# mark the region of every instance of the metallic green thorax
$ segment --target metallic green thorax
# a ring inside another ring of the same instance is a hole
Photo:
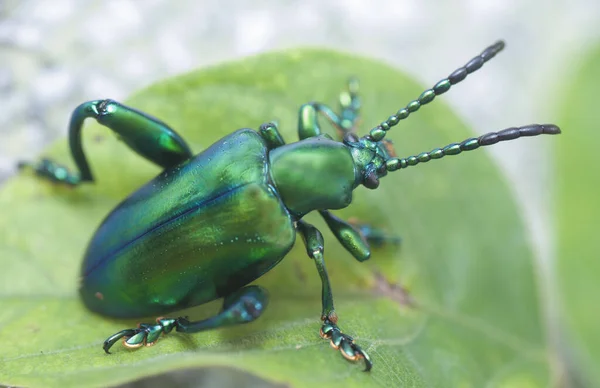
[[[352,202],[352,191],[358,186],[362,184],[371,189],[378,187],[380,177],[387,175],[386,162],[391,156],[388,148],[392,144],[385,140],[378,142],[365,138],[358,138],[350,134],[344,138],[343,142],[334,141],[327,135],[320,135],[277,148],[270,153],[271,172],[277,189],[287,208],[299,218],[313,210],[342,209]]]
[[[286,206],[293,214],[300,217],[314,210],[339,209],[348,206],[352,200],[352,190],[357,186],[355,165],[348,147],[342,143],[332,140],[329,136],[321,135],[298,142],[282,146],[271,151],[270,156],[271,173],[278,192]]]
[[[367,371],[373,366],[368,354],[337,326],[332,289],[326,269],[324,240],[320,231],[301,217],[316,210],[343,247],[358,261],[367,260],[371,254],[369,243],[398,242],[368,226],[357,225],[336,217],[328,210],[344,208],[352,203],[352,191],[361,184],[373,190],[379,186],[379,179],[389,173],[419,164],[521,137],[561,133],[555,125],[532,125],[501,130],[404,158],[396,157],[390,142],[385,139],[387,131],[478,69],[505,46],[500,41],[485,50],[360,138],[355,134],[360,104],[357,80],[350,80],[347,90],[340,95],[341,114],[318,102],[306,103],[300,107],[298,118],[298,142],[286,145],[275,124],[263,124],[258,131],[243,128],[223,138],[194,158],[183,138],[161,121],[112,100],[89,101],[76,108],[71,118],[69,142],[80,174],[72,174],[64,167],[49,160],[36,164],[20,163],[20,167],[30,167],[40,176],[55,182],[74,186],[94,179],[80,143],[83,119],[93,118],[114,131],[135,152],[165,169],[161,174],[127,198],[107,216],[90,242],[81,269],[80,295],[86,306],[97,313],[115,317],[139,317],[163,314],[202,304],[220,297],[224,299],[221,312],[207,319],[192,322],[185,318],[161,317],[154,323],[120,331],[105,340],[103,348],[106,352],[121,338],[126,347],[150,346],[164,333],[174,331],[190,333],[253,321],[263,313],[268,302],[267,292],[258,286],[248,284],[266,273],[289,252],[298,232],[305,245],[307,254],[314,262],[321,281],[322,301],[320,335],[349,360],[363,360]],[[342,141],[322,134],[318,121],[319,113],[333,125]]]

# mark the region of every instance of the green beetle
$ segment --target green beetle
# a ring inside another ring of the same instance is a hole
[[[503,49],[504,43],[500,41],[485,50],[362,137],[355,135],[359,107],[358,84],[353,79],[340,97],[341,115],[320,103],[308,103],[299,108],[299,141],[286,145],[274,123],[263,124],[259,130],[241,129],[223,138],[195,157],[181,137],[160,120],[111,100],[97,100],[81,104],[72,115],[69,134],[70,148],[79,171],[76,175],[48,159],[35,164],[22,163],[20,167],[31,167],[38,175],[55,182],[74,186],[93,179],[81,142],[81,129],[86,118],[92,118],[116,132],[128,146],[142,156],[164,168],[162,173],[128,197],[107,216],[89,243],[82,266],[79,292],[84,303],[92,311],[111,317],[132,318],[165,314],[224,298],[222,311],[214,317],[192,322],[183,317],[171,318],[159,317],[156,322],[118,332],[103,342],[106,353],[120,338],[127,347],[151,346],[162,333],[173,331],[190,333],[256,320],[265,309],[268,301],[267,292],[259,286],[247,285],[265,274],[286,256],[299,233],[305,244],[308,255],[314,260],[322,282],[322,324],[319,335],[325,338],[349,360],[364,360],[366,370],[373,368],[369,356],[347,335],[339,329],[323,254],[323,238],[318,229],[301,219],[309,212],[318,211],[341,244],[360,262],[370,257],[369,243],[398,242],[393,238],[387,238],[371,228],[344,221],[331,214],[328,210],[344,208],[351,204],[353,190],[360,185],[376,190],[380,178],[393,171],[436,159],[523,136],[561,133],[555,125],[533,125],[494,132],[406,158],[396,158],[390,142],[384,138],[389,129],[479,68]],[[341,142],[321,132],[317,118],[320,113],[339,131]]]

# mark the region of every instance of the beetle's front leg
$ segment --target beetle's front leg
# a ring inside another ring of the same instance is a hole
[[[338,349],[345,358],[352,361],[363,359],[365,364],[365,371],[369,371],[372,367],[372,363],[368,354],[361,349],[361,347],[355,344],[352,337],[342,332],[337,325],[338,318],[334,309],[332,292],[324,261],[324,243],[322,235],[315,227],[303,221],[298,221],[298,229],[305,243],[308,255],[314,260],[322,282],[322,314],[321,318],[323,322],[320,332],[322,338],[329,339],[333,348]]]
[[[103,348],[106,353],[110,353],[109,350],[118,340],[123,339],[123,345],[129,348],[137,348],[144,345],[149,346],[153,345],[163,333],[168,335],[174,328],[177,332],[192,333],[238,324],[247,323],[255,320],[263,313],[268,303],[268,295],[265,289],[254,285],[245,287],[230,295],[225,298],[221,312],[215,316],[199,321],[189,321],[186,317],[170,318],[157,318],[156,324],[139,323],[138,328],[122,330],[105,340]]]
[[[47,160],[38,164],[20,163],[20,167],[31,166],[37,175],[44,177],[54,182],[72,185],[87,181],[94,181],[93,176],[83,150],[81,139],[81,129],[86,118],[94,118],[99,123],[114,131],[130,148],[143,157],[156,164],[165,168],[173,167],[191,158],[192,153],[189,147],[183,139],[165,123],[149,115],[110,99],[85,102],[78,106],[72,113],[69,128],[69,143],[72,155],[80,172],[76,174],[70,173],[63,167]]]
[[[341,115],[336,114],[329,106],[316,102],[312,102],[302,105],[299,112],[298,129],[298,133],[300,140],[320,135],[321,131],[318,121],[317,114],[320,113],[332,124],[337,131],[339,138],[343,139],[346,134],[356,132],[357,125],[359,116],[360,100],[358,96],[358,80],[352,77],[348,82],[348,88],[340,94],[339,98],[341,109]]]

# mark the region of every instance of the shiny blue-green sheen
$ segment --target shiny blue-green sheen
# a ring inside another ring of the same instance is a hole
[[[244,129],[225,137],[194,158],[162,173],[125,200],[105,219],[88,246],[82,267],[80,293],[85,304],[92,310],[102,314],[117,317],[138,317],[163,314],[204,303],[228,295],[261,276],[279,262],[291,248],[296,237],[292,218],[276,193],[270,180],[267,147],[263,139],[254,130]]]
[[[273,149],[270,153],[271,172],[279,194],[287,207],[292,213],[300,217],[314,210],[329,209],[339,209],[348,206],[352,200],[352,191],[358,185],[355,165],[349,148],[340,142],[333,141],[325,135],[321,135]]]
[[[83,123],[86,118],[94,118],[101,124],[115,131],[121,140],[137,153],[147,159],[163,167],[167,168],[187,160],[193,156],[185,141],[164,122],[136,109],[124,105],[114,100],[101,100],[89,101],[79,105],[74,111],[71,117],[69,129],[69,143],[74,158],[80,170],[79,180],[84,181],[93,181],[93,175],[88,164],[82,145],[81,134]]]

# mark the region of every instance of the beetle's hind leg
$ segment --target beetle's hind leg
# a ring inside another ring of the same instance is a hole
[[[118,340],[123,339],[123,345],[129,348],[137,348],[144,345],[149,346],[153,345],[163,333],[168,335],[174,328],[177,332],[192,333],[238,324],[247,323],[255,320],[263,313],[268,303],[268,294],[266,290],[256,285],[252,285],[243,288],[225,298],[221,312],[215,316],[199,321],[189,321],[186,317],[172,318],[157,318],[156,324],[139,324],[138,328],[122,330],[108,338],[103,344],[103,348],[106,353],[110,353],[109,350]]]
[[[81,180],[79,175],[71,172],[64,166],[46,158],[42,158],[40,161],[35,163],[22,161],[18,163],[18,170],[25,170],[30,169],[39,177],[50,181],[54,183],[62,184],[73,187],[79,184]]]
[[[322,282],[322,311],[321,318],[323,322],[320,330],[320,334],[322,338],[330,340],[331,346],[335,349],[339,350],[346,359],[353,361],[363,360],[365,365],[365,371],[369,371],[373,365],[368,355],[359,345],[355,344],[352,337],[342,332],[337,325],[338,318],[334,309],[332,293],[323,255],[324,249],[324,244],[322,235],[319,230],[304,221],[300,220],[297,227],[305,243],[308,255],[314,260]]]
[[[86,118],[94,118],[99,123],[114,131],[124,143],[137,153],[148,160],[164,168],[171,168],[189,159],[193,156],[189,147],[183,139],[165,123],[147,114],[109,99],[86,102],[78,106],[72,113],[69,128],[69,143],[72,155],[79,171],[78,173],[71,173],[64,167],[46,159],[38,163],[31,163],[23,162],[19,163],[19,168],[31,167],[37,175],[56,183],[62,183],[73,186],[83,182],[94,180],[92,173],[83,150],[81,138],[81,129]]]

